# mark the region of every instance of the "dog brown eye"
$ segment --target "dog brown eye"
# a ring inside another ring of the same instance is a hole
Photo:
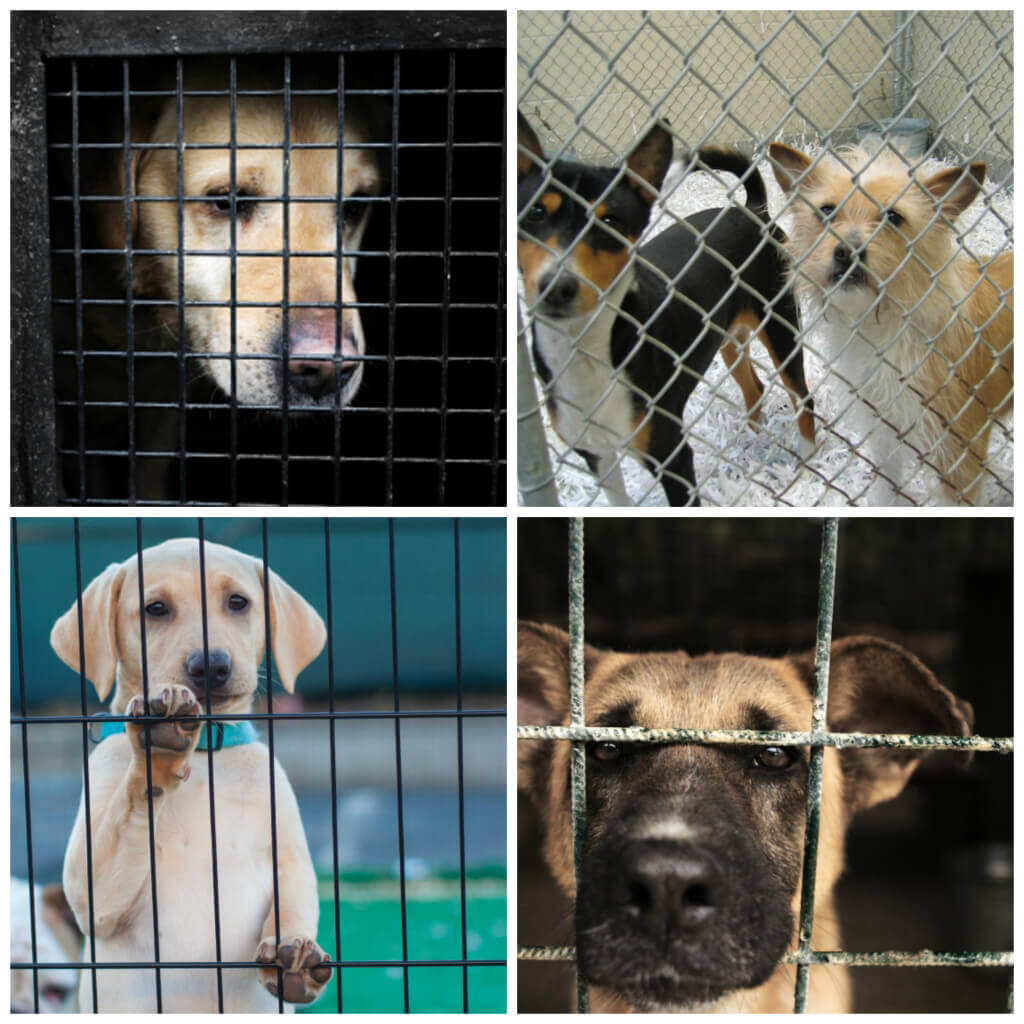
[[[899,227],[904,223],[905,219],[902,215],[895,210],[890,209],[885,212],[885,218],[888,223],[895,227]]]
[[[218,216],[230,217],[232,212],[232,199],[230,189],[226,188],[216,188],[209,190],[206,194],[211,200],[207,205],[210,212]],[[249,219],[255,211],[256,204],[252,201],[250,193],[243,189],[238,189],[235,194],[235,211],[238,219],[245,221]]]
[[[228,602],[229,608],[234,611],[240,611],[245,609],[249,605],[249,601],[244,596],[235,594],[230,596]]]
[[[771,746],[758,751],[754,758],[754,764],[759,767],[774,771],[782,770],[790,766],[796,758],[793,751],[787,748]]]
[[[614,742],[604,742],[596,744],[593,748],[593,755],[597,760],[604,761],[612,761],[617,759],[621,756],[622,750],[621,746]]]
[[[163,602],[159,601],[155,601],[145,605],[145,611],[148,616],[156,618],[167,616],[170,611],[169,607]]]

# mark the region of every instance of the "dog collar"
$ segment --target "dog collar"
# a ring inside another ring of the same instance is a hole
[[[223,723],[225,722],[216,722],[204,723],[196,749],[203,750],[211,749],[215,751],[227,747],[244,745],[257,740],[258,736],[251,722],[245,721]],[[103,721],[108,717],[105,712],[93,717],[98,719],[99,731],[98,738],[90,728],[90,738],[98,744],[108,737],[125,732],[125,723],[120,721]],[[213,742],[208,742],[212,730]],[[206,729],[208,723],[213,729]]]

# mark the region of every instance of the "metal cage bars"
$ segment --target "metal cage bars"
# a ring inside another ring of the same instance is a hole
[[[805,1013],[809,968],[822,965],[918,967],[941,966],[1013,967],[1013,952],[977,952],[937,953],[929,950],[913,953],[898,951],[857,953],[811,950],[818,833],[822,793],[822,766],[825,747],[840,749],[880,747],[937,750],[966,750],[1006,754],[1013,753],[1013,738],[836,733],[829,732],[826,719],[839,521],[833,518],[823,520],[811,731],[799,732],[674,729],[649,729],[641,727],[605,727],[585,726],[583,652],[585,615],[583,581],[584,545],[582,517],[569,519],[569,584],[568,588],[571,724],[567,726],[517,725],[517,739],[569,740],[572,744],[571,774],[572,820],[575,879],[578,886],[586,825],[586,775],[585,749],[587,742],[614,741],[666,743],[811,746],[797,950],[786,953],[780,963],[797,965],[794,1012]],[[519,946],[517,959],[576,962],[575,947]],[[587,982],[576,970],[577,1012],[589,1012]],[[1013,987],[1011,978],[1007,1004],[1012,1009]]]
[[[328,711],[275,712],[270,685],[267,689],[267,711],[238,714],[200,714],[201,723],[253,721],[266,723],[270,764],[271,834],[273,870],[273,902],[278,942],[280,937],[273,741],[275,721],[329,722],[332,820],[335,957],[323,964],[337,970],[337,1012],[343,1012],[342,971],[346,968],[402,968],[404,1010],[409,1013],[409,969],[417,967],[457,967],[461,969],[463,1012],[469,1012],[468,972],[470,967],[505,967],[506,960],[470,958],[468,948],[463,751],[463,721],[467,718],[505,717],[506,709],[468,709],[463,706],[461,572],[459,519],[452,519],[452,539],[455,605],[456,707],[451,710],[404,710],[400,707],[399,684],[394,520],[388,519],[388,553],[394,709],[390,711],[340,711],[335,709],[334,662],[334,606],[330,562],[330,520],[323,520],[329,698]],[[335,722],[342,720],[383,720],[394,721],[397,823],[402,955],[400,960],[346,959],[342,957]],[[455,719],[456,745],[460,893],[461,957],[456,959],[409,959],[402,787],[401,726],[402,719]],[[40,962],[37,953],[35,908],[30,900],[31,963],[11,963],[11,970],[33,970],[36,1011],[39,1007],[38,970],[70,967],[91,972],[94,1012],[103,1012],[97,1001],[96,970],[153,969],[157,1006],[161,1013],[160,974],[163,969],[218,969],[218,1011],[223,1012],[221,972],[224,968],[259,968],[257,961],[231,962],[221,960],[214,790],[213,745],[206,746],[209,769],[216,963],[166,962],[159,958],[159,909],[157,899],[151,769],[151,755],[147,752],[150,883],[150,897],[153,914],[155,959],[151,962],[97,963],[94,934],[92,839],[89,760],[90,727],[97,719],[87,714],[87,682],[85,673],[81,595],[83,591],[79,519],[74,520],[75,564],[79,626],[81,714],[73,715],[28,716],[23,656],[18,520],[11,520],[13,609],[15,614],[15,641],[19,659],[19,714],[11,714],[11,722],[22,734],[28,882],[34,884],[31,814],[31,779],[28,746],[28,728],[35,723],[81,724],[82,735],[84,807],[85,811],[90,933],[88,945],[89,960],[74,965]],[[265,671],[268,682],[272,678],[268,587],[270,554],[267,519],[261,529],[264,588]],[[197,522],[200,556],[204,667],[209,688],[209,646],[207,632],[204,524],[201,518]],[[140,606],[144,602],[142,519],[135,520]],[[142,615],[141,641],[143,693],[148,705],[148,667],[146,663],[145,623]],[[158,718],[103,715],[106,722],[160,722]],[[283,999],[278,995],[278,1009],[283,1012]]]
[[[69,89],[48,94],[71,102],[71,140],[50,143],[50,151],[69,150],[73,177],[71,195],[54,195],[54,203],[71,205],[74,237],[72,248],[53,247],[52,255],[74,260],[73,295],[54,297],[54,306],[72,309],[75,347],[56,349],[56,357],[74,360],[78,393],[57,403],[77,413],[78,445],[58,447],[58,457],[78,462],[78,494],[68,496],[72,503],[90,503],[85,467],[87,457],[128,457],[129,502],[136,503],[136,472],[140,461],[176,460],[179,494],[187,495],[186,461],[228,458],[230,503],[239,502],[238,459],[280,461],[282,503],[289,504],[289,462],[332,462],[335,498],[340,500],[342,462],[385,462],[385,504],[393,504],[395,462],[437,465],[437,501],[444,503],[449,466],[481,466],[490,468],[489,500],[495,504],[499,487],[502,379],[504,367],[503,294],[479,301],[451,288],[453,263],[493,259],[498,292],[503,282],[504,235],[494,251],[453,245],[451,221],[454,204],[502,203],[504,190],[457,192],[453,169],[455,152],[503,147],[501,142],[455,140],[455,99],[503,91],[459,84],[454,50],[448,53],[448,82],[446,88],[418,88],[401,84],[401,52],[392,54],[392,83],[389,89],[345,88],[345,54],[339,52],[337,90],[291,88],[290,56],[283,57],[283,85],[277,90],[240,89],[237,80],[237,58],[230,57],[230,87],[226,90],[185,89],[182,57],[176,61],[173,91],[131,90],[130,57],[122,60],[122,92],[80,89],[77,60],[71,59]],[[289,309],[331,308],[335,313],[335,364],[340,361],[342,309],[382,310],[388,317],[386,353],[358,355],[360,364],[381,363],[387,367],[387,397],[383,405],[331,406],[333,455],[290,450],[287,386],[282,389],[282,402],[261,407],[281,412],[280,451],[239,451],[237,368],[242,361],[278,363],[286,379],[289,353]],[[326,254],[291,248],[289,205],[325,201],[337,203],[338,246],[334,258],[340,290],[341,261],[359,256],[388,261],[389,296],[383,301],[291,302],[288,277],[291,258]],[[329,145],[291,140],[291,97],[337,94],[339,140],[342,136],[346,94],[392,100],[391,141]],[[210,199],[186,194],[183,179],[186,149],[230,149],[231,238],[227,250],[185,247],[185,205]],[[261,202],[281,203],[283,238],[281,248],[249,251],[238,246],[236,212],[250,201],[237,195],[236,160],[238,150],[280,149],[285,154],[283,194],[259,197]],[[126,231],[131,222],[133,203],[174,203],[177,211],[177,246],[172,249],[133,248],[130,240],[123,250],[92,249],[83,244],[82,202],[123,201]],[[86,360],[113,353],[88,347],[85,340],[84,310],[89,307],[125,310],[127,394],[123,401],[86,399],[84,378]],[[227,451],[195,451],[188,447],[185,410],[223,410],[215,403],[186,399],[187,367],[211,361],[230,362],[230,421]],[[334,197],[291,195],[287,177],[291,151],[337,148],[337,189]],[[366,149],[388,155],[392,162],[389,192],[380,197],[343,197],[342,181],[345,150]],[[275,144],[237,141],[238,96],[281,95],[284,115],[284,138]],[[398,131],[398,99],[403,96],[436,96],[445,98],[446,138],[436,142],[404,141]],[[230,137],[226,144],[185,142],[185,97],[229,95]],[[340,240],[343,202],[346,208],[386,204],[389,208],[388,249],[345,249]],[[131,97],[174,98],[177,142],[145,144],[131,139]],[[118,143],[82,142],[79,137],[79,102],[81,97],[123,97],[124,139]],[[415,149],[441,150],[445,163],[443,196],[399,194],[399,154]],[[237,259],[248,256],[281,257],[284,297],[279,301],[242,301],[237,298]],[[123,196],[82,195],[80,151],[124,148],[125,184]],[[444,228],[436,250],[398,249],[399,205],[412,209],[430,199],[444,202]],[[139,196],[129,181],[133,155],[163,149],[176,152],[176,196]],[[281,309],[282,352],[258,354],[238,351],[237,313],[238,309]],[[229,350],[197,353],[186,348],[185,309],[194,307],[230,309]],[[201,256],[229,258],[229,297],[222,302],[185,298],[185,258]],[[398,310],[439,310],[442,336],[438,354],[401,352],[395,342]],[[136,297],[131,288],[133,262],[139,255],[173,257],[177,264],[177,300]],[[399,260],[439,257],[443,276],[438,303],[396,297]],[[83,282],[82,259],[123,252],[127,294],[121,300],[87,297]],[[145,352],[136,345],[134,311],[172,306],[177,312],[177,352]],[[496,318],[496,344],[492,352],[450,351],[449,334],[453,314],[491,310]],[[342,416],[356,413],[386,416],[384,456],[341,452]],[[136,395],[135,359],[140,356],[177,362],[177,401],[148,401]],[[396,404],[395,378],[398,365],[437,365],[440,378],[437,404]],[[395,450],[395,414],[437,414],[437,456]],[[86,443],[87,408],[99,405],[104,410],[123,408],[129,413],[127,448],[96,446]],[[176,411],[178,418],[177,448],[139,446],[134,415],[140,409]],[[491,419],[491,455],[483,458],[450,446],[450,420],[473,414]],[[496,404],[490,408],[450,385],[450,370],[494,365]]]

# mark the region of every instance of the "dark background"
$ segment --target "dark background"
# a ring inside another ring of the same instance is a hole
[[[685,648],[692,654],[727,649],[771,656],[814,646],[821,537],[820,520],[746,518],[656,519],[587,518],[585,525],[586,640],[592,644],[633,650]],[[954,770],[940,753],[925,760],[900,798],[859,816],[848,835],[848,871],[837,890],[846,951],[1003,951],[1012,949],[1011,757],[979,753],[966,773]],[[868,633],[895,640],[917,654],[948,688],[974,705],[977,735],[1004,736],[1012,734],[1012,521],[1004,518],[845,518],[839,532],[834,636]],[[856,1009],[863,1011],[1005,1011],[1008,970],[955,968],[851,968]],[[520,616],[567,626],[567,519],[519,519],[518,594]],[[520,800],[520,944],[571,943],[566,914],[537,857],[537,833]],[[566,1009],[572,973],[566,966],[520,965],[519,1002],[522,1010]]]

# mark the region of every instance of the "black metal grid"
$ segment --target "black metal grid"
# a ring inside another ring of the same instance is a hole
[[[265,724],[271,769],[269,774],[274,905],[277,941],[280,936],[274,767],[274,724],[278,721],[330,722],[330,749],[334,906],[334,957],[324,963],[337,971],[336,1012],[343,1013],[342,968],[402,967],[404,1011],[410,1012],[409,968],[423,967],[461,967],[463,1012],[469,1012],[469,967],[506,967],[505,959],[471,958],[468,948],[465,831],[465,783],[463,759],[463,724],[466,719],[506,717],[505,708],[466,708],[463,704],[460,521],[452,519],[452,553],[455,635],[455,708],[407,711],[400,706],[397,622],[395,600],[395,521],[388,520],[388,565],[390,588],[393,710],[336,710],[334,625],[335,619],[331,569],[330,520],[323,519],[323,541],[329,693],[328,711],[281,712],[274,709],[271,688],[267,686],[267,711],[228,715],[200,715],[200,722],[252,721]],[[335,722],[342,720],[382,720],[394,720],[398,856],[402,945],[401,960],[371,960],[343,957],[341,947]],[[411,718],[455,720],[456,742],[461,943],[460,959],[409,958],[406,881],[406,853],[403,816],[403,768],[401,748],[401,722]],[[150,887],[153,915],[155,959],[150,962],[96,962],[94,930],[92,835],[89,776],[90,728],[97,720],[87,713],[88,687],[83,656],[80,671],[80,714],[29,716],[24,668],[18,532],[18,519],[11,520],[14,639],[19,660],[18,713],[11,712],[11,727],[21,731],[28,885],[35,884],[31,811],[31,779],[28,748],[28,727],[44,723],[78,724],[81,729],[89,895],[90,930],[80,965],[45,963],[38,959],[35,907],[30,900],[31,961],[11,964],[12,970],[33,970],[35,1009],[39,1011],[38,970],[74,967],[91,973],[92,1001],[97,1013],[104,1009],[97,1003],[96,970],[153,969],[158,1011],[162,1013],[160,979],[162,970],[218,967],[218,1012],[223,1012],[222,968],[260,968],[255,961],[232,962],[221,960],[214,784],[213,749],[208,747],[215,931],[217,963],[161,961],[160,955],[152,790],[148,791]],[[262,556],[264,585],[265,679],[271,679],[271,634],[269,597],[266,591],[271,561],[267,519],[262,520]],[[138,560],[142,659],[143,697],[148,701],[144,603],[143,519],[136,519],[136,556]],[[207,636],[204,521],[196,520],[196,535],[199,539],[205,674],[209,707],[209,645]],[[83,590],[79,519],[73,520],[76,588],[80,596]],[[78,603],[80,649],[84,650],[81,599]],[[104,722],[128,722],[128,716],[104,715]],[[151,762],[147,754],[147,776],[151,779]],[[284,1002],[278,995],[278,1011],[284,1012]]]
[[[15,250],[14,495],[15,504],[504,504],[504,14],[261,16],[219,14],[163,16],[20,15],[14,17],[15,73],[24,116],[45,132],[45,148],[15,131],[14,148],[26,173],[15,175],[14,202],[49,239],[43,259],[37,238],[23,262]],[[335,311],[335,355],[321,359],[340,367],[342,308],[358,309],[366,342],[360,391],[342,406],[340,377],[315,408],[288,398],[256,401],[240,392],[238,376],[259,363],[287,376],[290,319],[317,307]],[[286,158],[282,194],[260,196],[261,203],[281,205],[281,247],[247,251],[238,235],[247,204],[235,177],[239,156],[262,147],[289,156],[310,149],[337,149],[337,180],[332,197],[291,194]],[[326,253],[301,250],[292,225],[303,203],[336,203],[338,276],[344,259],[360,256],[356,301],[296,301],[291,261]],[[230,245],[224,250],[186,248],[185,213],[211,197],[184,191],[184,151],[230,149]],[[340,137],[349,105],[373,106],[378,132],[368,144],[339,146],[293,140],[292,105],[310,97],[335,98]],[[125,237],[145,203],[175,206],[179,235],[169,249],[110,245],[97,226],[97,211],[123,205]],[[259,145],[237,139],[239,99],[256,93],[281,104],[284,137]],[[185,134],[185,105],[196,95],[228,97],[230,139],[198,144]],[[186,297],[185,260],[199,254],[230,259],[230,292],[215,302]],[[239,300],[238,259],[256,255],[281,260],[282,301]],[[138,195],[130,184],[133,162],[161,148],[177,153],[176,195]],[[343,167],[357,149],[375,154],[385,183],[379,197],[341,201]],[[211,354],[189,347],[187,319],[194,307],[230,309],[230,333]],[[280,334],[272,351],[238,350],[238,315],[253,309],[280,310]],[[165,295],[138,289],[139,264],[161,257],[175,261],[177,283]],[[138,127],[160,103],[176,115],[175,141],[139,140]],[[371,216],[359,250],[343,248],[342,218],[362,206]],[[217,88],[198,87],[190,77],[211,39],[236,40],[199,61],[201,74],[218,73]],[[215,385],[207,371],[217,362],[230,362],[230,383]],[[22,192],[39,189],[40,180],[49,183],[44,205]],[[52,341],[54,359],[27,350]],[[108,175],[117,163],[124,181],[112,189]]]

